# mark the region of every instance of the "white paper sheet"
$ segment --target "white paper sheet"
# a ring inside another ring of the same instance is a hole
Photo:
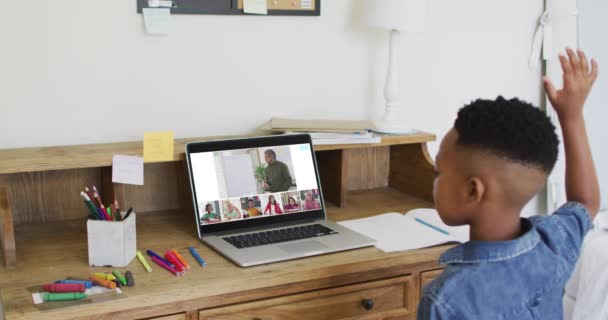
[[[142,11],[144,19],[145,29],[148,34],[155,35],[168,35],[169,31],[170,19],[170,8],[143,8]]]
[[[112,180],[114,183],[118,183],[138,185],[144,185],[144,160],[142,157],[122,155],[113,155]]]
[[[245,13],[254,14],[259,14],[266,15],[267,13],[267,1],[265,0],[244,0],[244,11]]]
[[[439,215],[435,209],[425,208],[421,208],[419,209],[415,209],[408,212],[405,215],[409,217],[421,219],[441,229],[448,231],[451,237],[455,240],[461,243],[466,242],[470,240],[469,233],[469,226],[463,226],[451,227],[446,225],[441,219]]]
[[[394,252],[429,247],[445,243],[454,242],[461,242],[468,241],[468,230],[466,230],[466,238],[463,234],[465,231],[459,227],[451,227],[436,223],[436,218],[441,218],[433,216],[432,212],[419,211],[412,214],[404,215],[400,213],[387,213],[371,217],[339,222],[343,226],[367,236],[377,241],[376,247],[385,252]],[[413,219],[418,216],[424,218],[425,221],[451,233],[449,235],[444,234],[418,222]]]

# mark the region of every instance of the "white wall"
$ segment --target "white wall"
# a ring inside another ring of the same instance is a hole
[[[608,2],[585,0],[578,0],[578,7],[580,11],[578,24],[579,46],[585,50],[590,57],[595,57],[600,64],[601,75],[597,80],[585,106],[585,117],[587,124],[589,137],[601,190],[601,209],[608,209],[608,148],[605,147],[608,140],[608,131],[606,128],[606,119],[608,119],[608,111],[606,107],[608,103],[608,79],[606,76],[606,71],[608,64],[608,44],[605,40],[605,32],[608,28],[608,22],[605,17],[608,12]]]
[[[556,87],[559,88],[562,86],[562,71],[558,56],[559,53],[565,53],[564,47],[569,47],[573,48],[577,47],[577,17],[575,13],[577,12],[577,0],[549,0],[547,3],[547,8],[550,14],[550,21],[553,31],[553,35],[552,40],[553,44],[552,53],[550,59],[546,64],[546,74],[553,80]],[[562,205],[566,201],[565,188],[565,164],[563,143],[560,143],[558,160],[551,175],[548,180],[547,189],[547,211],[552,212]],[[562,142],[561,131],[557,117],[547,98],[545,96],[547,111],[554,121],[558,129],[558,135]]]
[[[72,0],[18,0],[4,3],[0,15],[0,115],[0,148],[137,140],[148,130],[174,130],[177,137],[247,133],[273,116],[358,119],[376,116],[382,111],[382,89],[386,66],[388,33],[367,28],[357,21],[362,0],[323,0],[321,17],[173,16],[171,34],[167,37],[148,36],[143,33],[142,18],[135,13],[135,0],[118,0],[99,2]],[[451,126],[458,108],[476,97],[517,96],[538,105],[541,101],[540,68],[529,70],[527,63],[532,35],[543,4],[542,0],[431,0],[431,15],[426,33],[404,35],[401,58],[402,80],[402,99],[407,108],[407,118],[419,128],[442,136]],[[431,152],[436,153],[437,144],[432,144]]]

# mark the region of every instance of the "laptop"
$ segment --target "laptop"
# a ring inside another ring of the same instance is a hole
[[[188,143],[185,147],[195,211],[195,218],[199,239],[238,265],[246,267],[375,245],[374,240],[327,220],[319,176],[310,135],[305,134],[293,134],[241,139]]]

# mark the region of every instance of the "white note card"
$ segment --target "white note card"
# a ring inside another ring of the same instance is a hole
[[[304,9],[312,9],[313,0],[301,0],[301,8]]]
[[[144,185],[144,161],[143,157],[132,156],[122,155],[114,155],[113,158],[112,175],[112,179],[113,183],[117,183],[137,185]]]
[[[142,10],[144,19],[145,29],[148,34],[155,35],[168,35],[169,31],[170,19],[170,8],[143,8]]]
[[[260,14],[265,15],[268,13],[267,10],[267,0],[244,0],[244,11],[245,13],[254,14]]]

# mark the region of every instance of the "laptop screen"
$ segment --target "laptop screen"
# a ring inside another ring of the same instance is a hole
[[[310,144],[291,141],[282,145],[278,139],[272,145],[272,137],[268,137],[263,146],[252,142],[255,146],[231,149],[194,152],[189,153],[189,163],[199,226],[226,224],[232,224],[245,221],[251,221],[251,225],[257,225],[264,219],[299,215],[304,216],[307,212],[323,210],[323,204],[317,177],[313,151]],[[240,142],[245,142],[251,139],[245,139]]]

